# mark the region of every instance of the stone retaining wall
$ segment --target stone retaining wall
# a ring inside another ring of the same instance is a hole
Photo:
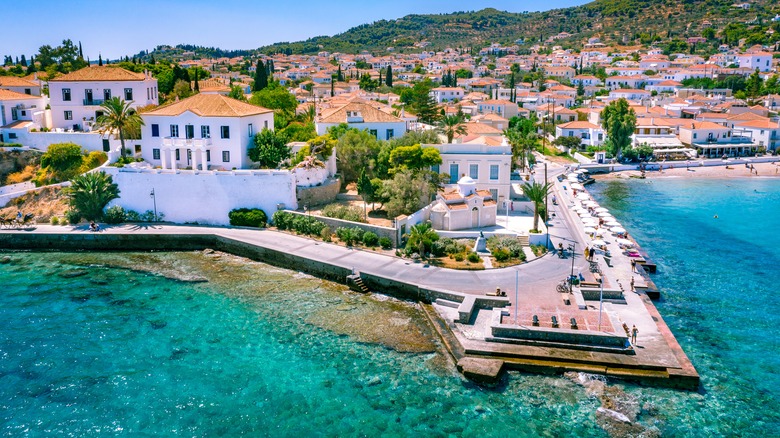
[[[398,247],[398,243],[399,241],[396,228],[384,227],[364,223],[348,221],[340,219],[323,216],[316,216],[315,218],[329,226],[335,233],[336,228],[343,227],[350,228],[357,227],[365,231],[370,231],[376,233],[380,238],[385,237],[389,238],[393,244],[394,247]],[[290,210],[286,210],[286,212],[298,215],[306,215],[306,213]]]

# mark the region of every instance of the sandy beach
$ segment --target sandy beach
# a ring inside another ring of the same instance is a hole
[[[709,166],[705,167],[693,166],[687,169],[685,167],[670,169],[666,169],[661,172],[656,170],[646,172],[646,178],[678,178],[682,177],[689,178],[695,177],[700,178],[725,178],[734,177],[745,178],[752,177],[756,178],[769,177],[775,177],[780,178],[780,163],[775,162],[773,163],[759,163],[753,164],[754,168],[752,172],[742,164],[735,164],[716,166]],[[600,175],[594,175],[594,179],[607,179],[637,177],[640,176],[640,171],[623,171]]]

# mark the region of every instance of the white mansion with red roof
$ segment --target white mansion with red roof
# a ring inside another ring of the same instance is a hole
[[[89,131],[96,118],[102,114],[100,106],[106,100],[116,97],[131,103],[134,108],[158,104],[158,82],[148,72],[142,73],[135,73],[118,67],[102,66],[91,66],[49,80],[50,102],[52,123],[52,127],[77,131]]]

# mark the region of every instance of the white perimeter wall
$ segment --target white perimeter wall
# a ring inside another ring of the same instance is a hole
[[[235,208],[260,208],[268,215],[269,221],[279,204],[283,204],[288,209],[297,209],[295,176],[288,171],[263,170],[215,171],[202,172],[196,171],[118,168],[106,167],[105,171],[111,175],[120,188],[120,198],[110,203],[141,213],[153,209],[153,200],[149,194],[154,188],[156,196],[157,211],[165,214],[165,221],[181,223],[188,222],[196,222],[202,224],[229,225],[228,213]]]

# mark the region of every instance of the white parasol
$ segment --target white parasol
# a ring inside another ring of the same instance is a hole
[[[598,213],[603,212],[608,212],[608,209],[604,207],[599,207],[594,210]]]
[[[615,226],[615,227],[610,228],[611,232],[618,234],[623,234],[627,231],[625,229],[619,226]]]
[[[604,240],[600,239],[596,239],[592,240],[591,244],[595,246],[606,246],[606,242]]]
[[[581,193],[577,195],[576,198],[577,199],[581,200],[586,201],[590,199],[589,195],[586,193]]]
[[[626,247],[633,247],[634,245],[633,241],[627,239],[623,239],[619,238],[615,240],[618,244]]]
[[[572,183],[571,186],[574,189],[580,190],[584,190],[584,186],[582,184],[578,183]]]
[[[621,225],[621,224],[613,220],[611,221],[604,222],[607,227],[620,227]]]
[[[593,227],[587,226],[582,230],[587,234],[592,234],[596,232],[596,229]]]
[[[606,218],[608,217],[614,219],[614,217],[607,211],[601,211],[603,212],[598,212],[597,216],[602,218]]]

